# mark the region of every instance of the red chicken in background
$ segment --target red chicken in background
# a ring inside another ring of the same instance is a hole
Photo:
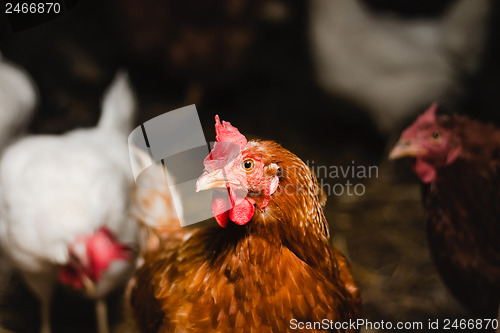
[[[427,222],[426,226],[430,250],[442,278],[455,297],[472,312],[491,318],[496,318],[500,300],[500,140],[500,131],[492,125],[478,122],[464,116],[452,115],[436,115],[437,104],[434,104],[409,127],[403,132],[399,141],[390,154],[391,159],[409,156],[415,159],[414,170],[423,184],[423,198]]]
[[[217,142],[204,163],[205,169],[197,184],[197,190],[215,189],[212,204],[212,209],[218,225],[202,228],[177,228],[157,249],[147,253],[131,284],[131,304],[138,329],[142,332],[171,332],[176,331],[209,332],[247,331],[256,332],[290,332],[290,321],[294,318],[300,321],[320,321],[324,319],[343,322],[360,318],[361,298],[345,257],[329,243],[328,224],[322,211],[326,198],[310,168],[296,156],[273,141],[249,141],[234,127],[216,117]],[[351,332],[354,330],[344,329],[336,331]]]

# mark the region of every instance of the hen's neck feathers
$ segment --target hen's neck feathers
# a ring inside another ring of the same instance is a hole
[[[327,222],[322,210],[322,190],[316,178],[308,166],[296,156],[272,141],[260,141],[257,150],[267,159],[266,163],[276,163],[280,168],[280,177],[278,190],[271,196],[269,204],[263,211],[256,209],[255,214],[251,221],[243,227],[230,223],[226,229],[216,231],[217,241],[212,240],[213,244],[221,243],[220,247],[216,252],[226,248],[232,251],[246,251],[253,252],[251,238],[259,238],[264,240],[269,244],[273,251],[278,248],[286,247],[310,266],[328,274],[333,274],[334,261],[329,244],[329,231]]]
[[[322,190],[316,178],[310,169],[303,161],[293,154],[273,142],[268,145],[277,151],[274,155],[275,161],[281,169],[281,174],[278,191],[272,196],[268,207],[263,212],[257,210],[252,222],[248,227],[251,232],[267,237],[270,241],[285,245],[300,258],[314,268],[326,268],[330,271],[332,259],[329,246],[329,231],[327,222],[323,212],[321,201]]]
[[[481,164],[485,163],[489,164],[492,162],[497,164],[500,159],[500,130],[496,128],[493,124],[485,124],[464,116],[455,115],[451,117],[445,117],[441,124],[448,127],[454,132],[455,137],[459,140],[463,149],[460,159],[469,164],[479,166],[487,166]]]

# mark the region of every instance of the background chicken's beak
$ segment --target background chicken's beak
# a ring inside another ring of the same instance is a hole
[[[424,153],[425,153],[424,149],[418,146],[410,141],[402,140],[400,140],[392,150],[389,155],[389,159],[396,159],[404,157],[415,157]]]
[[[196,184],[196,192],[209,189],[218,188],[226,188],[228,181],[225,175],[224,169],[219,169],[209,173],[203,174],[198,180]]]

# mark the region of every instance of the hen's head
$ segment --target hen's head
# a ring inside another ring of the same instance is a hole
[[[237,129],[227,122],[221,122],[216,115],[216,142],[213,149],[204,162],[205,169],[197,182],[197,190],[214,189],[212,204],[213,215],[220,226],[226,227],[230,221],[245,227],[236,229],[265,237],[274,243],[279,242],[283,243],[297,255],[314,267],[332,268],[328,244],[329,238],[328,224],[323,213],[323,207],[326,201],[326,196],[312,171],[300,158],[273,141],[248,141]],[[234,234],[228,233],[233,241]],[[235,231],[234,226],[231,226],[230,231]]]
[[[389,158],[394,159],[404,157],[413,157],[416,159],[415,166],[415,171],[421,180],[425,183],[430,183],[434,181],[437,175],[436,168],[442,167],[452,164],[459,156],[462,151],[462,146],[461,141],[458,136],[453,127],[449,116],[436,116],[437,105],[435,102],[425,113],[418,117],[416,121],[402,133],[398,142],[391,152]]]
[[[94,284],[100,281],[104,272],[106,271],[114,260],[132,260],[132,256],[131,249],[127,246],[119,243],[110,231],[106,227],[102,227],[91,235],[81,235],[77,237],[68,249],[70,257],[69,263],[63,266],[59,272],[59,278],[62,283],[78,290],[84,288],[88,293],[92,293],[94,289]]]
[[[224,228],[230,220],[242,226],[247,223],[254,217],[255,209],[264,210],[269,203],[271,195],[277,190],[279,181],[278,173],[279,169],[278,165],[271,160],[276,156],[271,156],[264,151],[261,142],[253,141],[249,142],[239,131],[228,122],[220,122],[219,116],[215,116],[216,142],[213,149],[204,161],[204,171],[196,183],[197,191],[209,189],[216,189],[213,195],[212,208],[215,219]]]

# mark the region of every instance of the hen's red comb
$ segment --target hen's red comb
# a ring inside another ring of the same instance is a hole
[[[217,114],[215,117],[216,142],[210,154],[205,158],[204,163],[205,171],[211,172],[215,170],[223,167],[229,163],[243,150],[247,143],[246,137],[240,133],[236,127],[232,126],[229,122],[223,121],[221,122]]]
[[[236,127],[232,126],[230,122],[222,121],[221,124],[218,114],[215,117],[216,125],[215,123],[216,137],[216,142],[228,142],[236,144],[242,149],[246,146],[247,140],[245,136],[240,133]]]

